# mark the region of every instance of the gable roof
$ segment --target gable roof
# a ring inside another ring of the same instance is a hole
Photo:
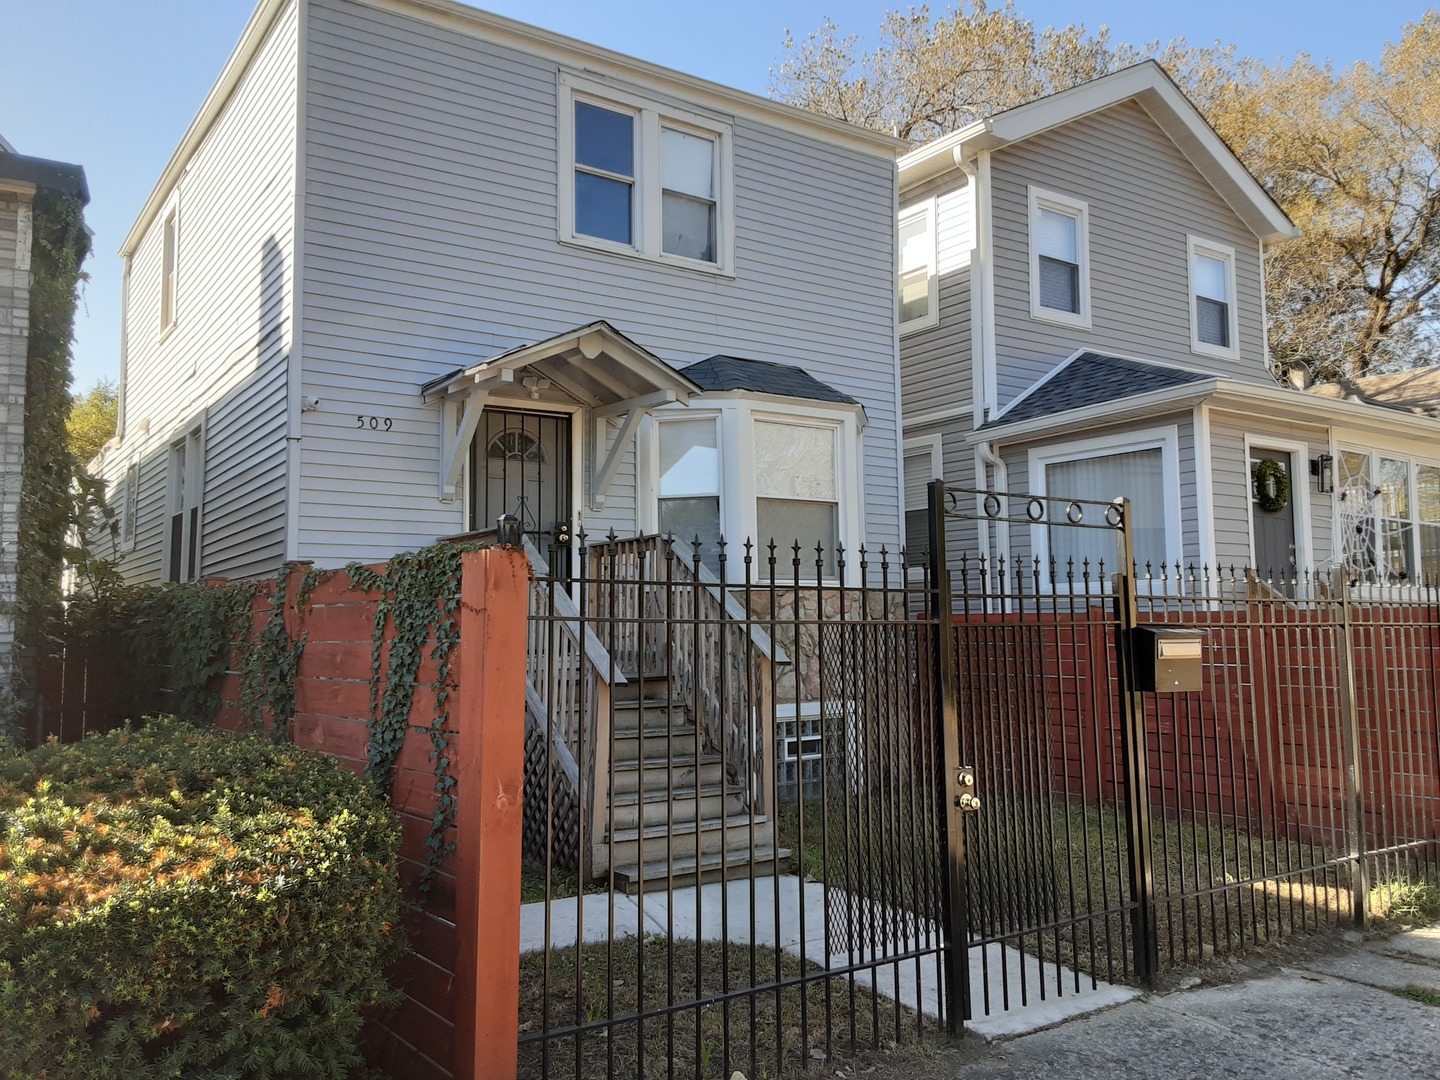
[[[1440,365],[1399,372],[1362,376],[1352,380],[1310,387],[1308,392],[1317,396],[1356,401],[1440,419]]]
[[[1025,391],[983,425],[982,430],[1006,425],[1212,379],[1212,375],[1159,364],[1085,351],[1074,355]]]
[[[705,391],[747,391],[800,399],[855,405],[858,401],[814,377],[800,368],[775,362],[739,358],[725,355],[716,355],[683,368],[681,372]]]
[[[1144,109],[1258,237],[1266,242],[1299,236],[1299,230],[1156,61],[1147,61],[985,118],[908,153],[899,160],[901,189],[969,164],[982,151],[1000,149],[1121,103],[1134,100]]]
[[[656,86],[683,99],[743,116],[756,117],[788,130],[891,159],[908,145],[901,139],[658,65],[450,0],[368,0],[377,6],[469,36],[504,44],[597,74],[638,81],[645,86]],[[296,0],[260,0],[221,72],[161,174],[121,246],[121,257],[131,255],[231,97],[279,16]]]

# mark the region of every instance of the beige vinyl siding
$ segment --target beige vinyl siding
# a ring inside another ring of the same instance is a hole
[[[907,419],[928,413],[973,405],[971,367],[971,260],[974,243],[969,193],[962,174],[957,172],[946,175],[947,186],[930,185],[904,194],[901,205],[908,206],[933,196],[936,208],[937,274],[939,293],[939,321],[937,326],[904,334],[900,341],[903,415]]]
[[[1271,385],[1263,354],[1261,271],[1257,239],[1139,105],[1129,102],[1083,118],[994,153],[991,164],[995,258],[995,300],[998,403],[1004,405],[1079,348],[1171,363],[1262,385]],[[1076,329],[1033,319],[1030,315],[1028,185],[1088,203],[1091,329]],[[1201,356],[1191,351],[1190,293],[1187,234],[1234,248],[1240,361]]]
[[[556,63],[392,12],[326,0],[311,5],[308,68],[304,393],[321,399],[320,410],[305,416],[298,555],[328,564],[409,549],[465,527],[464,507],[437,499],[439,409],[422,404],[417,389],[427,380],[501,351],[602,318],[677,367],[719,352],[798,365],[866,404],[865,473],[870,487],[865,540],[895,545],[900,537],[894,301],[894,162],[821,143],[741,117],[721,117],[733,124],[735,277],[690,271],[558,243]],[[634,452],[628,452],[600,514],[584,510],[583,525],[593,532],[635,530]],[[355,430],[355,415],[390,416],[393,431],[374,435]]]
[[[1320,566],[1332,557],[1333,495],[1315,492],[1308,471],[1308,459],[1331,451],[1328,427],[1284,422],[1262,417],[1212,411],[1210,428],[1213,466],[1213,511],[1215,526],[1216,562],[1222,566],[1250,566],[1253,562],[1250,534],[1251,495],[1250,470],[1245,448],[1247,434],[1253,444],[1264,445],[1266,438],[1302,443],[1309,449],[1305,460],[1297,463],[1297,473],[1292,483],[1309,485],[1311,562]]]
[[[140,488],[134,549],[123,553],[120,568],[127,580],[155,582],[161,579],[169,443],[197,421],[206,426],[200,574],[233,577],[274,572],[284,559],[286,372],[293,320],[294,200],[298,19],[295,4],[282,13],[231,98],[188,165],[167,208],[151,224],[132,256],[127,304],[126,425],[120,445],[109,453],[102,469],[113,497],[121,494],[126,466],[139,459]],[[178,231],[175,321],[165,334],[159,324],[164,220],[176,210]]]

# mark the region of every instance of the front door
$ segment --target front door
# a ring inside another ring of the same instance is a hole
[[[1290,581],[1298,571],[1294,490],[1295,480],[1291,451],[1254,446],[1250,452],[1251,506],[1254,546],[1254,569],[1260,577],[1278,583]],[[1288,483],[1281,486],[1270,474],[1276,473],[1273,466],[1260,467],[1266,460],[1278,463]],[[1284,505],[1276,505],[1282,492]]]
[[[571,477],[571,416],[566,413],[542,413],[487,408],[482,412],[471,450],[471,529],[493,529],[498,518],[508,513],[520,519],[523,530],[549,561],[553,572],[562,576],[568,572],[572,500]]]

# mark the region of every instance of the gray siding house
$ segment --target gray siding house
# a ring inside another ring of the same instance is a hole
[[[1262,264],[1268,247],[1297,235],[1295,228],[1157,64],[1148,62],[995,116],[911,151],[900,160],[900,323],[908,552],[913,560],[924,548],[925,483],[936,477],[958,487],[1091,499],[1130,497],[1137,559],[1159,574],[1164,566],[1252,566],[1263,578],[1342,564],[1364,579],[1392,582],[1440,575],[1440,426],[1431,418],[1347,400],[1326,400],[1277,383],[1268,368]],[[979,525],[957,535],[949,557],[966,551],[1068,562],[1115,560],[1104,533]],[[1289,479],[1288,499],[1261,498],[1259,484],[1280,469]]]
[[[120,427],[101,464],[120,522],[123,573],[139,582],[269,574],[289,559],[329,566],[380,559],[517,514],[538,538],[674,530],[689,535],[897,547],[901,534],[898,359],[894,287],[897,141],[444,0],[264,0],[122,245],[126,277]]]

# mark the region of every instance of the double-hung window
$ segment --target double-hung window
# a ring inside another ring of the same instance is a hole
[[[1090,327],[1090,302],[1088,243],[1088,206],[1083,202],[1032,187],[1029,191],[1029,216],[1031,317],[1081,327]]]
[[[828,578],[836,575],[836,550],[840,537],[836,426],[799,424],[756,419],[753,430],[757,537],[763,561],[768,559],[768,545],[773,541],[776,546],[777,574],[782,578],[793,575],[796,544],[799,548],[800,578],[814,577],[818,558],[820,577]]]
[[[177,211],[172,209],[164,219],[162,227],[162,253],[160,307],[160,328],[163,333],[174,324],[176,316],[176,290],[178,243]]]
[[[929,484],[934,480],[943,478],[941,437],[936,435],[905,440],[903,452],[904,484],[904,553],[906,566],[924,566],[929,560]]]
[[[729,272],[733,247],[730,200],[730,126],[724,122],[665,107],[631,94],[566,75],[561,77],[560,238],[569,242],[715,272]]]
[[[139,503],[139,461],[133,461],[127,466],[124,478],[123,498],[119,526],[119,544],[122,550],[129,550],[134,547]]]
[[[1234,256],[1233,249],[1191,236],[1187,239],[1191,296],[1192,350],[1199,353],[1233,359],[1238,357],[1235,291]]]
[[[169,451],[167,485],[167,525],[164,540],[165,582],[184,582],[196,580],[200,571],[200,509],[202,498],[204,444],[202,427],[197,426],[172,441]]]
[[[902,334],[938,324],[938,308],[936,264],[935,208],[933,199],[919,205],[902,210],[898,223],[899,261],[898,286],[898,306],[899,329]]]
[[[699,539],[701,560],[713,570],[718,570],[718,541],[721,534],[721,477],[717,417],[657,419],[658,467],[657,499],[659,531],[665,535],[673,535],[682,557],[692,551],[691,545]]]
[[[1393,584],[1407,582],[1440,583],[1440,464],[1413,461],[1403,457],[1342,448],[1338,454],[1339,472],[1336,487],[1336,525],[1345,565],[1361,579]]]

